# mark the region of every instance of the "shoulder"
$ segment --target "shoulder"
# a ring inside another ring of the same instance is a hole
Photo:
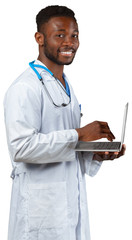
[[[13,81],[13,82],[9,88],[9,89],[16,85],[20,85],[19,84],[22,86],[23,85],[28,85],[29,87],[33,87],[37,85],[39,86],[39,82],[37,77],[31,69],[30,67],[26,69],[21,75],[17,77],[17,79]]]
[[[41,83],[34,72],[32,71],[30,67],[28,68],[20,75],[15,79],[9,87],[7,91],[7,92],[12,91],[12,89],[16,88],[18,89],[25,88],[25,89],[27,88],[32,89],[36,91],[41,88],[42,84]]]
[[[7,99],[14,98],[23,98],[28,96],[29,97],[37,97],[41,94],[42,86],[41,82],[40,82],[35,74],[31,71],[30,67],[29,67],[15,80],[13,82],[8,89],[6,93],[5,92],[4,103]]]

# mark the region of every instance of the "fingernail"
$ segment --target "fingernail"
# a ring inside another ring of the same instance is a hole
[[[105,152],[105,155],[108,155],[109,153],[110,152]]]

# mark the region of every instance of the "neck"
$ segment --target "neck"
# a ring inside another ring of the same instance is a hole
[[[41,56],[41,54],[39,54],[38,59],[40,61],[54,74],[54,76],[62,82],[62,84],[64,84],[63,73],[64,65],[59,65],[46,58],[45,56]]]

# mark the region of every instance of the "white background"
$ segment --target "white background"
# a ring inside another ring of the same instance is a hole
[[[0,198],[0,235],[2,240],[7,240],[7,231],[12,181],[10,178],[11,166],[6,141],[3,112],[3,100],[5,92],[14,79],[28,67],[28,62],[37,58],[38,50],[37,45],[34,39],[34,34],[36,30],[35,17],[39,10],[48,5],[54,4],[65,5],[72,8],[75,11],[79,26],[80,34],[80,47],[73,64],[64,69],[72,84],[78,99],[82,106],[83,117],[82,120],[82,125],[95,120],[100,120],[107,121],[118,140],[120,140],[120,135],[125,102],[129,101],[129,109],[125,143],[127,147],[126,155],[123,157],[114,161],[104,162],[99,172],[94,178],[86,177],[91,233],[92,240],[132,240],[132,196],[131,192],[132,176],[131,138],[132,128],[131,124],[132,120],[132,96],[131,92],[132,72],[132,4],[130,0],[84,0],[80,1],[68,0],[45,1],[39,0],[28,0],[19,1],[15,0],[9,1],[4,0],[0,8],[0,29],[1,37],[0,50],[1,58],[0,71],[1,75],[0,80],[0,145],[1,159],[0,172],[0,187],[1,191]]]

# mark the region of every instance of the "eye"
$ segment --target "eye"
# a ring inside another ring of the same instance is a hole
[[[62,38],[64,37],[64,34],[60,34],[56,35],[57,37]]]
[[[78,39],[78,34],[73,34],[72,37]]]

